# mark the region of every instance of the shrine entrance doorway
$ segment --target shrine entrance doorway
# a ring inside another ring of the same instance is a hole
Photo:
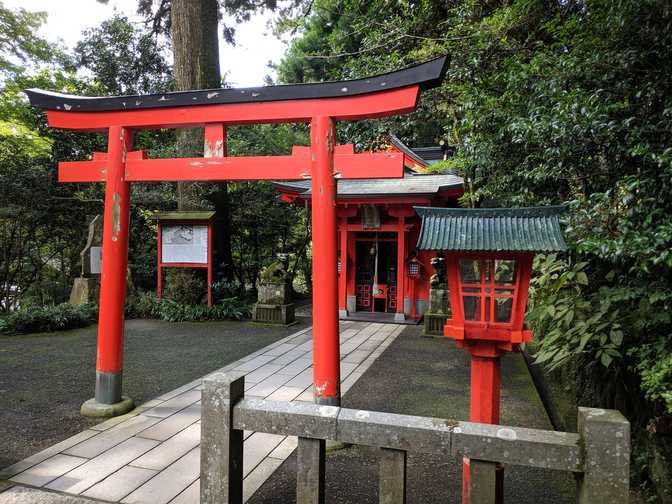
[[[358,233],[356,237],[355,256],[356,286],[356,312],[395,313],[397,309],[397,236],[393,233]]]

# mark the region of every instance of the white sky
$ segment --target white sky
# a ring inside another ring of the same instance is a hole
[[[279,62],[286,49],[286,43],[279,40],[270,33],[266,26],[269,14],[256,15],[249,22],[236,26],[236,46],[231,46],[223,42],[220,29],[220,65],[222,74],[226,76],[227,83],[235,87],[242,87],[262,85],[264,76],[269,74],[275,79],[275,73],[267,67],[268,61]],[[137,0],[110,0],[106,6],[94,0],[2,0],[6,7],[14,9],[21,7],[29,11],[47,11],[48,19],[39,34],[51,41],[61,40],[67,47],[72,48],[80,39],[83,30],[97,26],[103,21],[110,18],[116,10],[126,15],[133,21],[141,20],[136,14]]]

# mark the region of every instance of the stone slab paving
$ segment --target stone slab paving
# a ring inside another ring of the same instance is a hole
[[[195,504],[199,502],[201,390],[202,379],[197,379],[146,403],[125,415],[108,420],[0,471],[0,479],[71,495],[127,504]],[[218,370],[246,371],[246,396],[283,401],[313,401],[312,386],[312,334],[310,327],[291,335]],[[346,321],[341,323],[340,341],[341,355],[341,390],[344,395],[405,327],[401,325]],[[246,431],[244,445],[244,499],[248,499],[297,447],[297,440],[293,437]],[[20,486],[0,494],[0,504],[9,493]]]

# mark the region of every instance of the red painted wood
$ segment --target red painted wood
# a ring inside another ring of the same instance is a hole
[[[129,153],[126,169],[126,180],[132,182],[248,180],[298,180],[310,178],[310,157],[302,154],[287,156],[256,156],[234,157],[213,156],[201,158],[144,159],[139,152]],[[387,153],[363,153],[361,154],[343,154],[335,157],[336,175],[340,178],[356,179],[363,178],[399,178],[403,176],[403,164],[399,156],[392,156]],[[106,160],[95,159],[90,161],[59,162],[59,182],[99,182],[104,180]],[[213,139],[206,138],[206,147],[210,152],[221,153],[223,148],[216,135]]]
[[[404,216],[399,216],[396,226],[398,235],[397,246],[397,299],[396,314],[404,314],[404,302],[407,295],[406,288],[406,273],[405,268],[406,246],[406,236],[407,232]]]
[[[248,156],[244,157],[181,158],[134,160],[129,160],[127,170],[127,180],[136,182],[145,181],[149,182],[170,181],[212,181],[235,180],[241,181],[256,180],[299,180],[309,177],[310,169],[309,159],[296,158],[291,156]]]
[[[341,270],[339,276],[339,290],[338,294],[339,304],[339,310],[346,310],[346,288],[349,267],[348,266],[349,260],[348,256],[347,229],[344,224],[339,224],[338,229],[340,242],[339,251],[339,258],[341,266]],[[347,217],[341,218],[341,223],[347,223]]]
[[[207,225],[208,229],[208,240],[207,263],[177,262],[163,262],[162,257],[162,224],[159,220],[157,227],[157,249],[158,253],[157,276],[157,297],[160,299],[163,293],[163,268],[172,268],[205,269],[207,276],[207,292],[208,306],[212,307],[212,287],[213,273],[212,244],[214,225],[212,219],[208,220],[181,219],[168,221],[172,224],[197,225]]]
[[[518,344],[524,341],[530,341],[532,337],[531,331],[524,329],[524,316],[531,271],[533,254],[527,253],[477,253],[447,253],[447,267],[452,315],[444,327],[444,334],[457,340],[457,344],[471,353],[470,420],[476,422],[498,424],[500,407],[500,356],[503,352],[517,349]],[[513,284],[499,284],[495,282],[495,263],[497,259],[512,259],[517,261]],[[479,260],[481,276],[479,283],[461,282],[459,263],[460,258]],[[496,298],[508,298],[513,299],[511,318],[508,322],[495,322],[495,302]],[[480,298],[480,320],[465,320],[463,300],[464,295]],[[469,504],[469,460],[464,458],[463,471],[463,504]],[[496,475],[496,502],[500,504],[503,500],[503,468],[498,468]],[[513,289],[513,294],[496,292],[498,288]],[[490,278],[486,278],[484,265],[489,262]],[[467,292],[466,289],[479,289],[479,292]],[[489,312],[485,310],[487,301],[489,305]]]
[[[356,284],[357,310],[360,311],[372,311],[371,292],[371,284]]]
[[[58,163],[58,182],[104,182],[106,177],[107,157],[107,153],[94,152],[92,160],[88,161],[64,161]]]
[[[163,290],[163,282],[162,259],[162,227],[159,221],[157,224],[157,298],[162,300]]]
[[[96,370],[100,372],[111,373],[120,373],[122,368],[124,341],[124,312],[128,247],[130,197],[130,185],[124,178],[124,168],[125,152],[131,149],[132,138],[131,133],[123,128],[115,126],[109,128],[102,247],[102,266],[100,288],[97,358]]]
[[[317,117],[311,121],[312,195],[312,236],[313,252],[312,256],[313,278],[313,364],[313,379],[314,397],[316,402],[340,406],[340,357],[338,315],[337,252],[336,197],[336,182],[333,175],[335,135],[333,119],[326,117]]]
[[[395,285],[391,285],[388,290],[388,310],[395,311],[396,311],[397,305],[397,286]]]
[[[212,219],[208,224],[208,235],[207,244],[208,252],[207,275],[207,303],[208,307],[212,307],[213,303],[212,287],[213,279],[213,270],[212,249],[213,227]]]
[[[472,357],[471,362],[470,418],[471,421],[482,423],[495,424],[499,424],[500,402],[500,358]]]
[[[356,243],[354,239],[354,235],[347,231],[347,244],[348,256],[351,261],[351,267],[347,269],[348,273],[346,280],[346,298],[345,300],[347,305],[347,296],[356,296],[355,278],[356,274]]]
[[[104,130],[111,126],[123,126],[129,128],[155,128],[202,127],[209,123],[220,123],[228,125],[286,122],[307,122],[318,116],[328,116],[336,120],[352,120],[377,118],[411,112],[415,109],[420,91],[418,84],[408,87],[378,92],[360,96],[268,102],[227,104],[138,110],[96,112],[78,112],[51,110],[47,111],[48,124],[52,127],[79,130]]]

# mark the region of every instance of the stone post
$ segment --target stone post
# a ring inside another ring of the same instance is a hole
[[[201,449],[201,475],[200,500],[201,504],[243,504],[243,431],[233,429],[233,406],[244,397],[245,373],[232,371],[225,373],[215,373],[204,379],[202,396]]]
[[[630,427],[629,421],[618,411],[580,407],[578,415],[578,431],[582,441],[584,452],[584,472],[579,481],[578,494],[578,504],[604,503],[617,504],[627,504],[629,500]]]
[[[297,462],[297,504],[324,504],[325,500],[325,459],[326,445],[325,440],[302,437],[298,437]]]
[[[379,500],[380,504],[406,504],[406,474],[407,452],[403,450],[380,448],[379,475]]]
[[[497,484],[497,463],[473,459],[469,459],[469,475],[468,504],[496,504],[498,499]]]

